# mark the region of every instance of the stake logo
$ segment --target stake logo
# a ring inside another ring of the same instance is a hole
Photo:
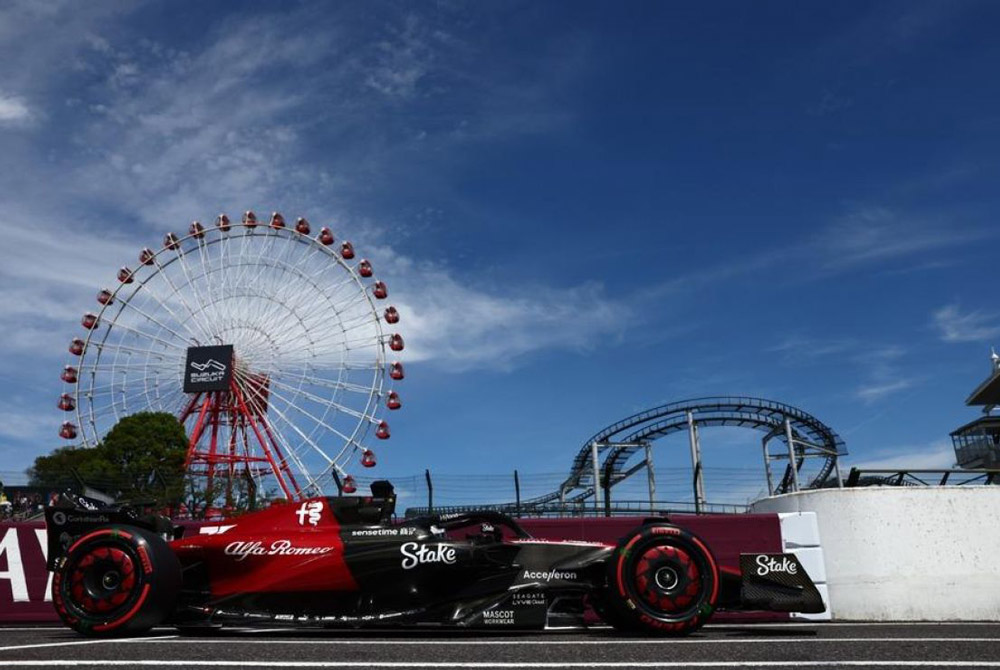
[[[456,549],[452,546],[443,544],[431,545],[409,542],[401,545],[400,550],[403,557],[401,564],[402,568],[408,570],[422,564],[438,563],[455,564],[457,559]]]
[[[184,393],[192,393],[228,390],[232,379],[233,345],[220,345],[218,346],[192,347],[188,348],[184,376]]]
[[[785,573],[791,575],[796,575],[798,571],[798,564],[787,556],[783,556],[779,559],[768,555],[758,555],[755,560],[758,567],[756,571],[759,576],[766,576],[772,573]]]
[[[299,525],[306,525],[306,523],[312,526],[317,526],[321,518],[321,514],[325,504],[321,501],[313,501],[309,502],[304,502],[296,512]]]

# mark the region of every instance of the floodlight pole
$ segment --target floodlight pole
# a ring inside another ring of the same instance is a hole
[[[521,503],[520,490],[519,475],[517,470],[515,468],[514,473],[515,494],[516,500],[516,516],[519,518],[521,515]]]
[[[789,455],[789,460],[792,477],[793,491],[798,492],[800,489],[797,462],[794,445],[793,431],[791,425],[790,420],[785,418],[785,429],[786,439]]]
[[[655,479],[652,456],[652,446],[648,443],[644,444],[645,452],[645,461],[647,472],[648,489],[649,495],[650,512],[652,513],[655,503]]]
[[[593,477],[594,505],[595,513],[600,514],[600,479],[599,466],[598,443],[595,441],[591,443],[591,453]]]
[[[433,486],[431,476],[429,469],[425,469],[425,477],[427,489],[428,501],[428,513],[433,515]]]

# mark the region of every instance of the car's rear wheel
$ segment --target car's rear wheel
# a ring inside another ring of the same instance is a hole
[[[622,539],[608,563],[608,584],[604,593],[602,613],[606,621],[621,630],[659,633],[669,635],[685,635],[697,629],[711,617],[718,599],[720,580],[717,564],[708,547],[696,536],[677,527],[665,524],[651,524],[642,527]]]
[[[129,526],[113,526],[89,532],[71,545],[61,566],[55,573],[53,581],[53,601],[57,612],[64,623],[81,633],[92,636],[123,636],[141,633],[162,622],[173,612],[181,580],[181,568],[176,557],[162,538],[146,530]]]

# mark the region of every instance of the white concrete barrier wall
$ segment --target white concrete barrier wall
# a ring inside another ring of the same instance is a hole
[[[822,549],[829,603],[834,619],[859,620],[979,620],[1000,621],[1000,486],[970,487],[871,487],[807,491],[764,499],[753,504],[752,512],[790,513],[815,512]]]
[[[823,613],[791,613],[792,619],[819,620],[828,620],[832,618],[828,590],[824,555],[819,532],[816,514],[812,512],[785,512],[778,514],[783,548],[785,552],[794,554],[820,593],[826,608]]]

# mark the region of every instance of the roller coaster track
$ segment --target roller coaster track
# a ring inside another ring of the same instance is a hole
[[[739,426],[766,433],[769,437],[785,440],[785,421],[789,423],[798,455],[796,469],[801,466],[802,458],[799,444],[808,444],[821,448],[827,454],[816,476],[807,484],[807,488],[821,487],[830,477],[838,456],[846,453],[845,443],[835,431],[807,412],[786,404],[766,399],[741,396],[720,396],[699,398],[661,405],[632,415],[605,427],[584,442],[573,461],[570,475],[556,491],[521,502],[521,509],[526,511],[548,505],[558,500],[575,503],[594,495],[593,444],[603,458],[599,468],[603,483],[616,484],[633,473],[625,470],[625,465],[638,450],[664,436],[689,429],[689,417],[698,426]],[[790,464],[776,489],[777,494],[790,490],[793,472]]]

